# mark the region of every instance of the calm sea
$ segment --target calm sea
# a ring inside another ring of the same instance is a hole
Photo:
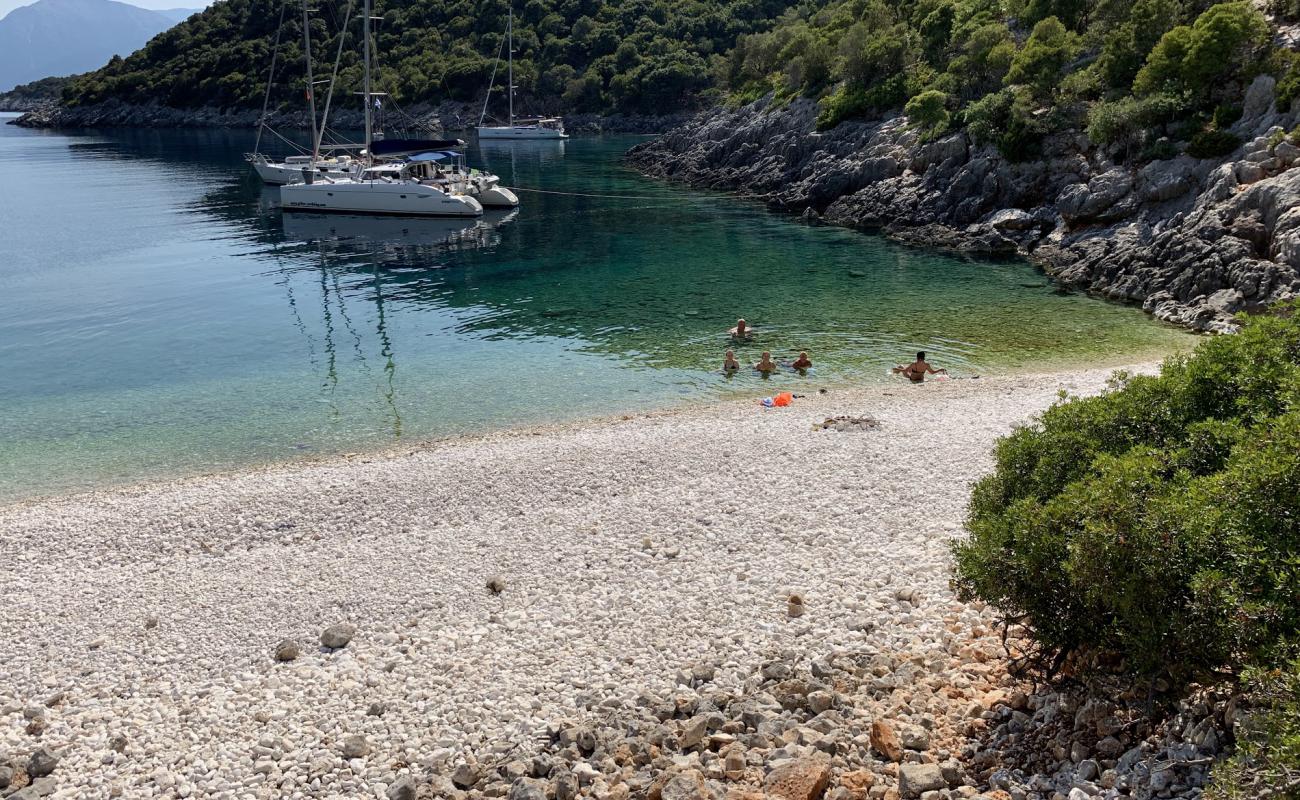
[[[850,381],[885,381],[887,368],[920,348],[961,376],[1150,357],[1188,344],[1191,337],[1147,319],[1139,310],[1054,291],[1041,274],[1023,263],[970,260],[897,246],[880,238],[774,216],[750,202],[648,182],[619,163],[637,137],[576,138],[560,143],[507,143],[470,148],[471,164],[493,170],[521,190],[522,208],[466,222],[282,215],[276,190],[262,187],[242,159],[252,132],[191,130],[30,131],[0,124],[0,243],[0,501],[526,424],[637,410],[729,395],[759,396]],[[738,355],[751,362],[766,348],[780,360],[807,349],[817,366],[809,376],[719,375],[726,331],[740,315],[758,327],[759,337]]]

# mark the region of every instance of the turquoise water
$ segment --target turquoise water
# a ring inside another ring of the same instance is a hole
[[[0,499],[6,500],[523,424],[645,409],[739,393],[753,397],[846,381],[884,381],[886,368],[919,348],[960,375],[1148,357],[1187,344],[1190,337],[1149,320],[1140,311],[1054,291],[1036,270],[1019,262],[974,261],[897,246],[880,238],[773,216],[754,204],[645,181],[619,163],[634,137],[576,138],[564,143],[507,143],[471,152],[471,163],[493,169],[510,185],[557,192],[632,195],[636,200],[522,192],[523,208],[472,222],[281,216],[275,190],[262,188],[241,159],[252,143],[249,132],[125,130],[78,134],[34,132],[0,124],[0,219],[4,220],[0,286]],[[738,355],[752,362],[764,348],[783,360],[806,348],[818,366],[806,379],[786,373],[766,382],[747,371],[729,381],[718,373],[728,328],[742,315],[758,327],[759,337]]]

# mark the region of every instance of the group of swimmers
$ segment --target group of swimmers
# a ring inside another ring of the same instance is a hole
[[[914,383],[922,383],[928,374],[947,375],[946,369],[936,369],[926,361],[926,353],[922,351],[916,354],[916,359],[912,364],[894,366],[891,371],[907,378]],[[752,366],[754,370],[767,377],[776,371],[780,365],[773,360],[769,351],[763,351],[759,361]],[[753,331],[743,318],[738,320],[736,326],[728,332],[733,342],[744,342],[753,339]],[[807,352],[801,351],[795,360],[784,365],[803,374],[814,365]],[[727,349],[722,369],[725,374],[731,374],[740,370],[740,364],[733,349]]]

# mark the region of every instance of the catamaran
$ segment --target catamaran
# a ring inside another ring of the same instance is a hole
[[[466,183],[441,174],[430,161],[406,161],[399,163],[376,163],[376,157],[398,154],[404,146],[376,136],[373,127],[372,105],[378,94],[371,90],[371,0],[364,0],[363,49],[364,79],[362,96],[365,118],[364,156],[368,163],[356,175],[339,179],[304,172],[305,183],[282,186],[280,190],[282,209],[286,211],[327,212],[357,214],[468,217],[483,215],[483,203],[466,193]]]
[[[464,140],[383,139],[374,141],[371,146],[372,155],[376,158],[392,159],[397,158],[412,162],[424,162],[432,165],[438,180],[445,183],[458,184],[461,191],[475,198],[486,208],[514,208],[520,204],[516,193],[501,185],[497,175],[467,167],[464,151],[465,144]]]
[[[568,139],[561,118],[515,118],[513,102],[515,90],[513,82],[513,6],[510,5],[508,15],[507,37],[508,75],[507,85],[508,107],[508,120],[506,125],[484,125],[491,93],[491,86],[495,79],[496,65],[494,66],[482,112],[476,131],[479,139]],[[497,61],[499,65],[499,52]]]

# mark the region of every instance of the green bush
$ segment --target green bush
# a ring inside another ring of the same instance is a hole
[[[1197,132],[1190,140],[1186,152],[1196,158],[1219,158],[1230,154],[1240,146],[1241,140],[1229,131],[1213,130]]]
[[[842,86],[822,100],[819,105],[819,111],[816,121],[817,130],[828,130],[849,119],[863,116],[872,108],[866,92],[860,89],[851,89],[846,86]]]
[[[970,538],[954,545],[957,590],[964,599],[980,598],[999,607],[1010,618],[1023,620],[1048,657],[1073,652],[1114,652],[1135,675],[1169,674],[1182,681],[1225,667],[1276,663],[1288,638],[1300,635],[1300,319],[1300,302],[1275,315],[1250,318],[1239,334],[1206,340],[1191,356],[1170,358],[1156,377],[1118,375],[1111,390],[1099,396],[1062,402],[997,444],[995,471],[974,486],[968,523]]]
[[[1206,800],[1252,800],[1265,797],[1294,798],[1300,790],[1295,769],[1300,763],[1300,659],[1280,669],[1253,669],[1244,676],[1243,683],[1251,688],[1247,696],[1251,707],[1237,733],[1235,753],[1214,767]]]
[[[1024,84],[1032,87],[1041,94],[1048,94],[1058,83],[1061,71],[1078,51],[1077,37],[1072,33],[1053,15],[1037,23],[1023,47],[1013,58],[1005,79],[1006,84]]]
[[[915,96],[908,101],[904,109],[911,122],[919,128],[923,139],[931,139],[940,135],[946,130],[950,120],[950,115],[946,107],[947,95],[938,90],[927,90]]]
[[[1270,27],[1263,15],[1247,0],[1213,5],[1197,18],[1192,27],[1178,26],[1168,31],[1153,48],[1134,81],[1133,88],[1139,95],[1160,92],[1179,92],[1203,99],[1218,95],[1228,83],[1247,79],[1264,64],[1270,37]]]
[[[1046,126],[1036,115],[1032,96],[1028,89],[1021,87],[1009,87],[999,92],[989,94],[965,108],[964,121],[969,131],[977,142],[994,144],[1004,157],[1013,162],[1021,162],[1031,160],[1039,155]]]

